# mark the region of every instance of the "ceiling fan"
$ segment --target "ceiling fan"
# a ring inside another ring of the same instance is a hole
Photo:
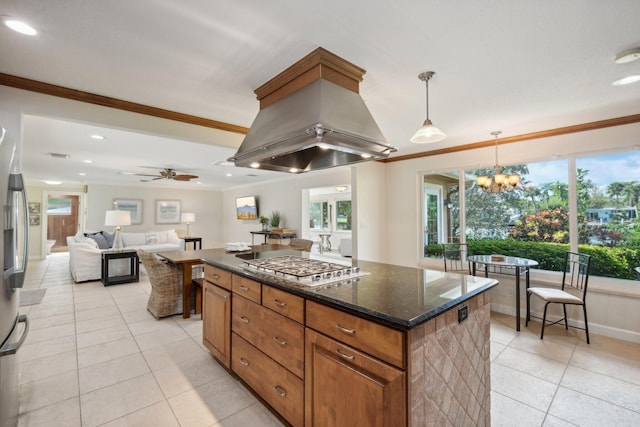
[[[192,179],[197,179],[199,176],[188,174],[178,174],[174,169],[170,168],[166,168],[162,170],[156,175],[142,174],[134,174],[138,176],[153,177],[152,181],[153,180],[166,179],[180,181],[189,181]]]

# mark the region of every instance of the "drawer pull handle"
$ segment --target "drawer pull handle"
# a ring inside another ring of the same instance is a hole
[[[242,365],[246,366],[249,366],[249,361],[242,357],[240,359],[239,357],[239,361]]]
[[[249,319],[243,316],[240,316],[240,320],[244,323],[249,323]]]
[[[337,328],[341,331],[349,335],[354,335],[356,331],[354,330],[356,329],[348,329],[343,327],[339,324],[336,324],[336,328]]]
[[[215,279],[219,279],[221,277],[217,274],[212,274],[211,277]]]
[[[286,303],[277,299],[273,299],[274,303],[278,306],[281,307],[285,307],[286,305]]]
[[[278,385],[276,385],[275,387],[274,385],[274,390],[282,397],[286,397],[287,393],[285,389]]]
[[[249,290],[249,288],[241,285],[240,288],[243,291],[248,292]]]
[[[273,337],[273,340],[279,344],[283,346],[285,346],[287,345],[287,341],[283,339],[278,336],[274,336],[276,337]]]
[[[223,296],[213,293],[211,294],[216,298],[220,300],[225,301],[228,299],[228,296]]]
[[[344,353],[339,349],[336,349],[336,354],[337,354],[341,357],[348,360],[354,360],[355,356],[351,355],[348,355]]]

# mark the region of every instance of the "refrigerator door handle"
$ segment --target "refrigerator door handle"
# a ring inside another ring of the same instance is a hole
[[[25,328],[21,337],[18,341],[12,344],[8,344],[1,348],[0,349],[0,357],[15,354],[25,341],[28,334],[29,326],[29,322],[28,318],[26,314],[23,314],[18,316],[18,323],[25,323]]]
[[[10,174],[9,179],[9,190],[14,193],[17,192],[21,193],[23,209],[23,222],[24,226],[23,231],[24,235],[23,244],[23,250],[22,265],[20,269],[14,269],[10,273],[8,278],[10,285],[13,289],[22,288],[24,283],[28,257],[29,228],[28,207],[28,202],[23,178],[22,174]],[[18,221],[16,218],[16,226]]]

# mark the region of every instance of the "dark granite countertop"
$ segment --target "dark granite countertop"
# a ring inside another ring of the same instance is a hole
[[[307,286],[247,269],[239,255],[247,256],[247,253],[237,254],[220,249],[219,252],[208,250],[207,257],[202,259],[206,263],[284,290],[387,325],[402,330],[408,330],[489,289],[499,283],[494,279],[470,276],[438,271],[356,260],[351,260],[351,267],[360,267],[361,271],[369,274],[353,279],[320,286]],[[251,257],[273,257],[287,255],[294,255],[338,263],[344,263],[318,254],[289,250],[254,252]]]

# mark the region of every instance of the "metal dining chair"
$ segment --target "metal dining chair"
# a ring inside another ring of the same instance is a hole
[[[466,243],[447,243],[442,245],[443,247],[443,254],[444,268],[445,272],[458,272],[471,275],[471,271],[470,264],[467,258],[469,254],[468,251],[468,247]]]
[[[564,264],[562,284],[560,289],[554,288],[533,287],[527,289],[526,308],[526,327],[531,317],[538,318],[530,314],[530,297],[533,295],[541,299],[545,302],[544,311],[542,321],[540,338],[543,339],[546,324],[553,325],[565,320],[564,321],[566,331],[570,327],[577,329],[585,330],[587,344],[590,344],[587,318],[586,297],[591,260],[591,256],[584,254],[575,252],[567,251]],[[584,328],[568,324],[566,305],[571,305],[582,306],[584,315]],[[562,304],[564,317],[554,322],[547,321],[547,311],[549,304]]]

